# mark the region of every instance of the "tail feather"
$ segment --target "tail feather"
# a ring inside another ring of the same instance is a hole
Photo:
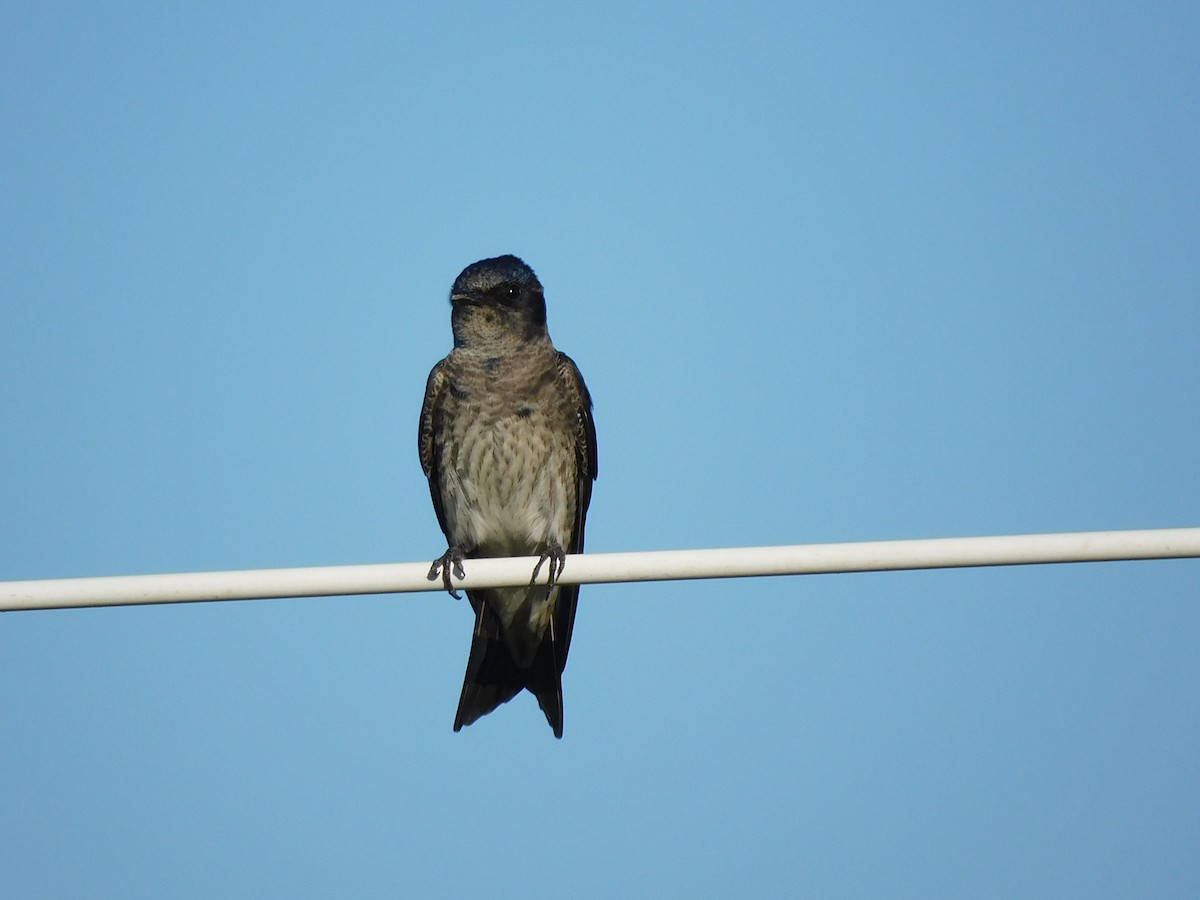
[[[550,632],[554,626],[551,625],[541,643],[532,665],[526,671],[526,688],[535,695],[538,703],[554,733],[555,737],[561,739],[563,734],[563,699],[561,679],[561,668],[556,662],[555,644]]]
[[[561,739],[563,731],[563,706],[561,674],[565,660],[557,649],[556,628],[552,620],[528,668],[517,667],[502,637],[498,618],[486,602],[477,602],[472,598],[476,611],[476,624],[453,731],[459,731],[513,698],[524,688],[533,693],[556,737]]]

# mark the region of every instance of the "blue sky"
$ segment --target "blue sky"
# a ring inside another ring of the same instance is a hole
[[[0,11],[0,296],[0,579],[429,560],[445,550],[415,454],[416,420],[427,370],[450,348],[448,286],[466,263],[510,251],[527,259],[545,284],[553,339],[579,363],[595,399],[600,458],[587,547],[610,551],[1199,525],[1200,16],[1194,4],[596,4],[103,5],[10,2]],[[1195,896],[1200,889],[1200,562],[1184,561],[584,587],[565,684],[565,740],[556,742],[527,693],[458,735],[450,731],[472,628],[468,606],[437,594],[20,613],[0,617],[0,894],[17,897],[396,896]]]

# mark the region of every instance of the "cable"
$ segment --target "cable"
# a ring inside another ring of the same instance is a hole
[[[1200,557],[1200,528],[1020,535],[783,546],[569,555],[559,582],[574,584],[673,580],[1012,565]],[[429,562],[209,572],[0,582],[0,611],[428,591],[443,590],[441,579],[429,580]],[[466,560],[466,579],[453,579],[456,589],[528,585],[536,561],[535,557]],[[537,580],[544,583],[546,566]]]

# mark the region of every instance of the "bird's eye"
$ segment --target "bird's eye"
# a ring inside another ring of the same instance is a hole
[[[512,304],[520,299],[522,295],[522,287],[517,283],[503,283],[493,287],[488,290],[488,295],[492,298],[493,302],[497,302],[505,304]]]

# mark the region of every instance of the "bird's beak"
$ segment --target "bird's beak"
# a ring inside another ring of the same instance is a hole
[[[465,304],[480,304],[481,299],[476,293],[454,293],[450,298],[452,305]]]

